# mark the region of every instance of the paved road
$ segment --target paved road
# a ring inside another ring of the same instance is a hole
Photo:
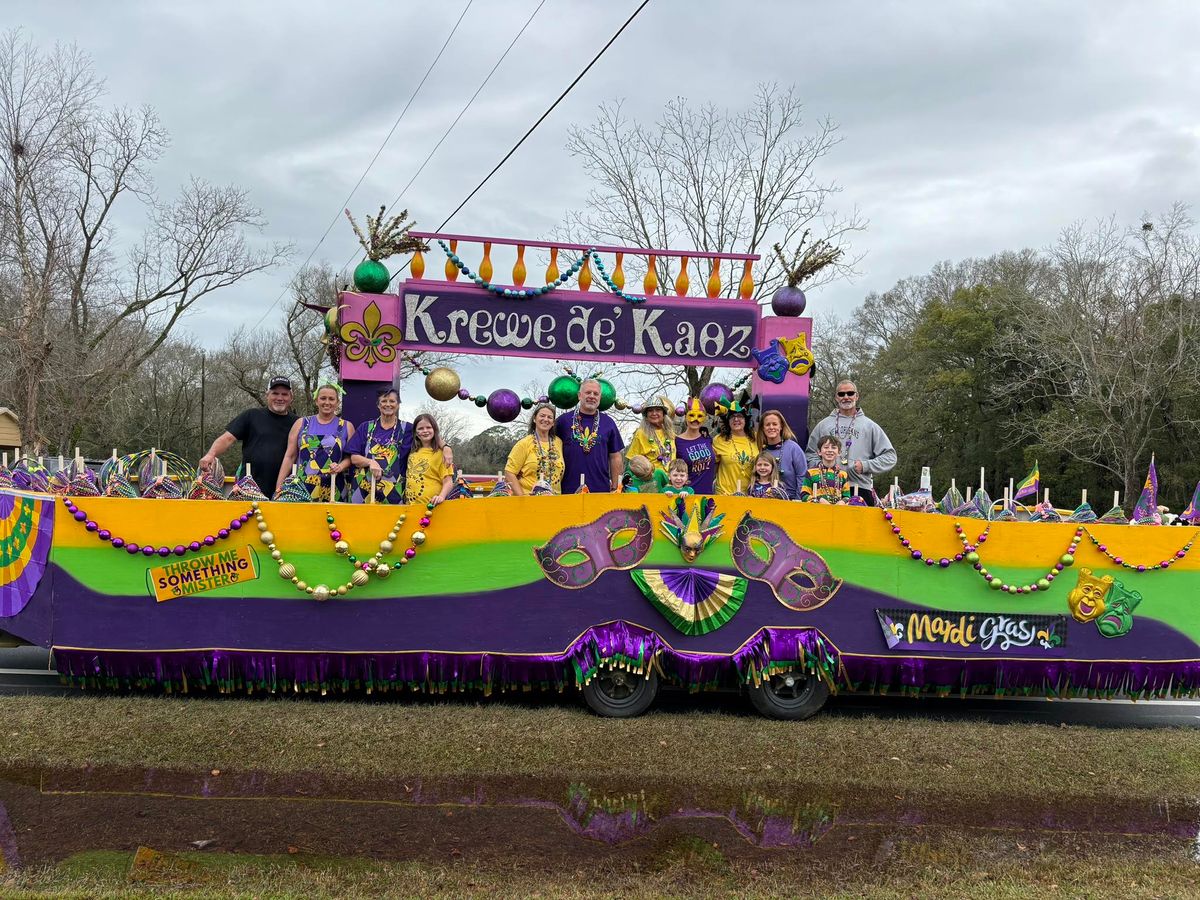
[[[1133,703],[1126,700],[1047,700],[1039,698],[1019,699],[913,699],[909,698],[841,695],[832,699],[823,714],[846,717],[903,717],[922,715],[948,719],[986,721],[1001,723],[1082,724],[1104,727],[1153,727],[1176,726],[1200,728],[1200,701],[1148,701]],[[80,696],[82,692],[60,686],[56,675],[49,667],[49,653],[38,648],[24,647],[15,649],[0,649],[0,694],[29,694],[59,696]],[[683,713],[700,710],[720,710],[727,713],[753,715],[747,700],[732,694],[710,694],[692,695],[685,692],[664,691],[656,707],[667,713]],[[575,705],[573,696],[548,694],[541,698],[520,701],[539,705]],[[474,703],[476,698],[464,698],[463,702]]]

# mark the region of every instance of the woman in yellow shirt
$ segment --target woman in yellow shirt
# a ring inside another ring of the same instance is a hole
[[[641,455],[646,457],[656,469],[666,472],[671,462],[675,457],[675,432],[671,415],[672,409],[666,397],[659,397],[657,401],[653,401],[642,407],[643,419],[627,447],[627,458]]]
[[[529,494],[538,482],[543,482],[550,486],[554,494],[561,493],[561,485],[564,469],[562,440],[554,434],[556,419],[554,407],[549,404],[540,404],[533,409],[529,429],[529,434],[518,441],[511,450],[504,471],[505,480],[512,488],[514,496]]]
[[[414,421],[414,445],[409,455],[405,487],[405,503],[438,504],[445,500],[453,484],[453,466],[447,464],[443,454],[444,444],[440,438],[436,421],[430,414],[419,414]]]
[[[713,451],[716,461],[716,494],[734,494],[747,492],[751,484],[753,463],[759,451],[754,439],[748,435],[746,429],[747,417],[744,409],[735,400],[731,407],[724,409],[719,417],[720,434],[713,439]]]

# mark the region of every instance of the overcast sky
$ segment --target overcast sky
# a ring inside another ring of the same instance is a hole
[[[568,126],[587,122],[602,101],[624,98],[629,116],[650,122],[673,96],[740,109],[763,80],[797,86],[811,118],[829,116],[840,125],[843,140],[817,174],[842,186],[838,206],[858,208],[871,224],[854,246],[867,254],[856,282],[831,285],[811,296],[810,312],[831,308],[847,314],[867,295],[944,260],[1049,244],[1064,225],[1114,215],[1125,223],[1197,195],[1200,5],[1194,3],[1060,2],[724,2],[654,0],[530,140],[452,223],[459,232],[535,238],[549,236],[589,190],[578,163],[564,151]],[[270,223],[267,238],[293,243],[297,251],[289,266],[222,292],[187,322],[187,333],[214,347],[237,325],[277,321],[280,293],[336,215],[467,2],[389,2],[6,2],[5,25],[20,25],[41,45],[72,41],[92,56],[113,104],[152,104],[173,138],[154,174],[165,197],[191,175],[246,187]],[[528,30],[401,202],[425,229],[439,224],[570,81],[638,4],[635,0],[547,0]],[[475,0],[443,57],[350,205],[359,214],[393,200],[540,0]],[[465,385],[477,393],[541,378],[537,364],[515,362],[463,370]],[[339,267],[356,256],[356,243],[343,219],[314,256]]]

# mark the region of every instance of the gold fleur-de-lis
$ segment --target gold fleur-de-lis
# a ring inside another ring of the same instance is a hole
[[[354,321],[344,322],[339,332],[339,337],[346,345],[346,358],[352,361],[364,361],[368,367],[372,367],[377,363],[392,363],[396,357],[396,349],[402,338],[400,330],[392,324],[381,325],[381,312],[375,301],[371,301],[363,311],[361,322]]]

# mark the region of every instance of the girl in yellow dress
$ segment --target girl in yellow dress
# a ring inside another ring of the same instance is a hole
[[[643,419],[633,436],[627,449],[627,458],[640,455],[646,457],[656,469],[666,472],[676,455],[675,446],[675,431],[671,414],[673,410],[666,397],[661,397],[643,407],[642,412]]]
[[[443,451],[445,445],[440,438],[436,421],[431,415],[422,413],[413,422],[414,434],[414,444],[409,456],[405,488],[405,503],[439,504],[445,499],[453,485],[453,466],[446,463]]]

